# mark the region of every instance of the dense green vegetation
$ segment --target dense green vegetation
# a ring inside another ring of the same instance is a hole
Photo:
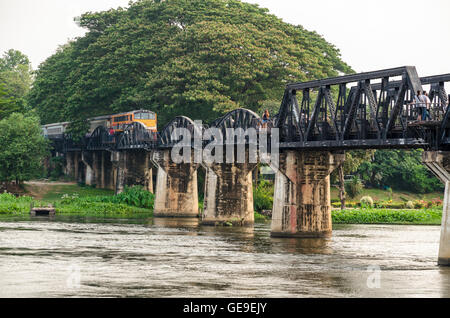
[[[261,180],[257,186],[254,186],[253,193],[254,207],[255,211],[262,212],[260,211],[267,210],[272,210],[273,204],[274,187],[273,184],[268,181],[265,180]]]
[[[42,161],[48,154],[48,142],[41,134],[41,130],[38,117],[30,114],[24,115],[18,113],[14,113],[0,121],[0,182],[4,182],[8,183],[15,180],[16,185],[25,180],[29,180],[42,172]]]
[[[402,150],[377,150],[371,159],[361,163],[356,172],[367,186],[382,188],[387,186],[397,190],[403,190],[418,193],[426,193],[443,190],[443,184],[422,164],[421,159],[423,150],[412,150],[408,151]]]
[[[3,54],[3,57],[0,58],[0,120],[5,118],[15,112],[23,113],[29,110],[29,108],[26,102],[26,97],[30,90],[32,79],[32,71],[30,61],[25,55],[18,51],[11,49]]]
[[[339,51],[316,33],[284,22],[264,9],[255,5],[233,0],[173,0],[161,1],[141,0],[130,4],[129,8],[97,13],[86,13],[77,20],[80,25],[88,30],[86,35],[63,46],[39,67],[29,101],[38,111],[44,123],[79,120],[77,128],[83,128],[81,120],[94,115],[108,114],[142,108],[154,110],[158,113],[160,125],[177,115],[185,115],[195,119],[209,121],[232,109],[243,107],[257,111],[271,103],[279,106],[286,82],[323,78],[353,71],[341,60]]]
[[[109,194],[98,195],[99,190],[85,187],[81,188],[77,186],[64,186],[67,190],[61,189],[65,193],[61,196],[53,199],[54,193],[45,197],[41,200],[35,200],[29,196],[23,196],[17,197],[11,194],[7,193],[0,194],[0,214],[8,215],[25,214],[29,214],[31,204],[36,207],[41,206],[47,206],[51,203],[55,208],[57,214],[68,214],[92,216],[113,217],[132,217],[138,215],[143,215],[150,216],[153,209],[154,195],[138,186],[127,188],[122,193],[117,195]],[[78,191],[73,187],[78,187]]]
[[[440,225],[442,216],[442,206],[429,209],[414,210],[402,209],[397,209],[393,210],[389,209],[380,209],[368,208],[345,210],[332,210],[332,220],[334,224],[419,224]]]

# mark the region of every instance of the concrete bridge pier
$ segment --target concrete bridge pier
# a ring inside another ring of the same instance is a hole
[[[445,185],[445,190],[443,206],[443,210],[441,228],[440,241],[438,259],[438,265],[446,266],[450,266],[450,152],[436,151],[424,151],[422,161]]]
[[[65,154],[65,159],[64,174],[68,176],[74,176],[74,162],[73,153],[71,152]]]
[[[159,217],[198,217],[199,213],[198,206],[197,171],[199,164],[193,163],[184,163],[176,164],[171,159],[171,150],[156,150],[152,156],[152,161],[157,168],[157,177],[154,210],[154,216]]]
[[[124,189],[125,185],[125,178],[127,170],[127,153],[123,151],[116,151],[111,153],[111,161],[113,166],[114,172],[114,177],[115,193],[118,194],[122,193]]]
[[[304,152],[296,150],[291,150],[280,153],[279,167],[272,167],[276,171],[274,201],[273,206],[271,236],[276,237],[287,237],[318,238],[331,236],[332,232],[330,189],[330,175],[334,169],[344,162],[345,155],[326,151]]]
[[[66,159],[65,174],[73,178],[78,182],[84,183],[86,180],[86,166],[83,160],[83,156],[82,152],[78,151],[74,151],[72,152],[68,152],[66,155]]]
[[[96,173],[94,165],[95,163],[95,157],[96,153],[94,152],[82,152],[81,155],[81,159],[85,166],[86,171],[84,175],[86,179],[81,181],[90,186],[96,185]]]
[[[226,222],[230,222],[234,225],[252,225],[254,221],[253,189],[252,178],[252,171],[257,167],[257,163],[211,163],[213,164],[203,163],[206,170],[204,208],[202,216],[202,224],[207,225],[211,225],[222,224]]]

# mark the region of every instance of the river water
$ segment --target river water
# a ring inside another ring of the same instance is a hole
[[[198,220],[172,219],[109,220],[59,217],[52,219],[40,218],[0,219],[0,297],[450,297],[450,269],[436,266],[440,228],[436,226],[351,225],[335,225],[333,237],[329,239],[279,239],[270,237],[270,224],[257,224],[251,228],[221,228],[198,226]]]

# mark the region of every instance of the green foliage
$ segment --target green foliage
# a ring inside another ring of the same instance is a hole
[[[141,213],[143,212],[148,213],[148,210],[136,209],[135,207],[124,204],[120,204],[108,202],[98,202],[91,199],[84,198],[79,198],[69,203],[57,202],[55,205],[56,213],[61,214],[75,214],[79,215],[100,216],[127,216],[136,213],[136,212]]]
[[[345,190],[346,192],[350,198],[354,198],[361,193],[363,189],[363,185],[360,179],[356,176],[354,176],[352,180],[349,182],[345,184]]]
[[[50,159],[50,163],[51,169],[49,176],[51,180],[57,180],[64,175],[64,170],[63,172],[64,166],[64,157],[53,157]]]
[[[20,197],[17,197],[12,194],[6,192],[1,194],[0,195],[0,214],[16,214],[28,212],[30,211],[30,205],[32,201],[33,201],[31,197],[24,196]]]
[[[151,193],[145,190],[140,186],[135,186],[131,187],[125,187],[124,191],[118,195],[112,196],[91,196],[79,198],[76,194],[63,196],[61,203],[63,204],[67,204],[79,201],[83,203],[94,203],[98,202],[115,204],[123,204],[136,207],[143,208],[152,209],[154,202],[154,194]]]
[[[254,188],[253,192],[254,208],[255,210],[259,212],[263,210],[272,210],[273,206],[274,184],[266,180],[261,180],[258,186]]]
[[[350,210],[332,210],[332,221],[336,224],[440,224],[442,215],[442,209],[434,208],[435,209],[419,210],[421,211],[413,210],[396,210],[374,209],[364,209],[360,210],[356,209]]]
[[[264,215],[261,214],[257,212],[254,213],[254,218],[255,222],[265,222],[269,220],[269,218]]]
[[[91,116],[145,108],[157,111],[160,126],[176,115],[182,114],[197,119],[209,121],[232,109],[244,107],[257,111],[268,101],[280,101],[286,82],[323,78],[336,75],[340,72],[351,73],[351,68],[341,61],[339,50],[327,42],[318,34],[287,23],[255,5],[233,0],[182,0],[150,1],[131,2],[128,9],[120,9],[97,13],[86,13],[78,19],[79,25],[87,29],[86,35],[62,47],[40,66],[29,98],[30,104],[37,108],[44,123],[60,121],[80,121]]]
[[[26,96],[30,89],[32,81],[32,72],[31,65],[27,57],[20,52],[14,50],[6,51],[1,59],[0,57],[0,120],[5,118],[15,112],[25,112],[27,109]]]
[[[132,187],[125,187],[124,191],[116,196],[110,197],[112,203],[121,203],[142,208],[152,209],[154,204],[154,200],[155,196],[148,191],[144,190],[142,186],[134,186]]]
[[[427,203],[425,201],[421,200],[417,200],[413,202],[414,204],[414,208],[417,209],[421,209],[426,207],[427,205]]]
[[[374,206],[374,202],[372,198],[369,196],[365,196],[360,199],[360,203],[362,208],[372,208]]]
[[[0,181],[9,182],[14,180],[19,181],[28,180],[40,174],[42,169],[42,161],[48,153],[48,142],[41,134],[41,130],[38,118],[31,114],[25,115],[15,113],[0,121]]]
[[[123,193],[116,196],[81,196],[76,193],[68,194],[64,194],[60,199],[53,202],[57,214],[71,214],[91,216],[106,216],[127,217],[132,216],[136,213],[147,214],[153,209],[154,195],[136,186],[137,187],[126,188]],[[35,206],[43,206],[47,203],[36,201],[31,198],[26,196],[18,197],[8,193],[0,194],[0,214],[20,214],[29,213],[31,202]]]
[[[410,191],[416,193],[426,193],[443,190],[443,186],[439,180],[431,174],[421,162],[421,158],[423,150],[413,150],[409,151],[401,150],[377,150],[372,160],[363,162],[357,172],[366,183],[371,186],[381,188],[385,186],[389,186],[395,189]]]
[[[11,49],[4,53],[2,58],[0,58],[0,72],[3,72],[17,69],[18,68],[23,65],[31,66],[29,65],[31,65],[29,60],[28,57],[19,51],[12,49]]]
[[[406,208],[406,204],[402,202],[393,202],[390,200],[386,202],[378,202],[373,205],[377,208],[396,209],[402,209]]]

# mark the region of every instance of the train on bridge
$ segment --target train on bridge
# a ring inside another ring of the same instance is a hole
[[[99,127],[106,127],[111,136],[112,135],[123,132],[126,128],[134,123],[140,123],[148,130],[152,132],[157,132],[157,114],[153,111],[141,109],[127,112],[110,115],[100,116],[87,119],[89,123],[89,130],[86,135],[89,136]],[[54,139],[63,138],[69,124],[69,122],[61,122],[59,123],[55,123],[44,125],[42,127],[42,131],[44,136],[50,139]]]

